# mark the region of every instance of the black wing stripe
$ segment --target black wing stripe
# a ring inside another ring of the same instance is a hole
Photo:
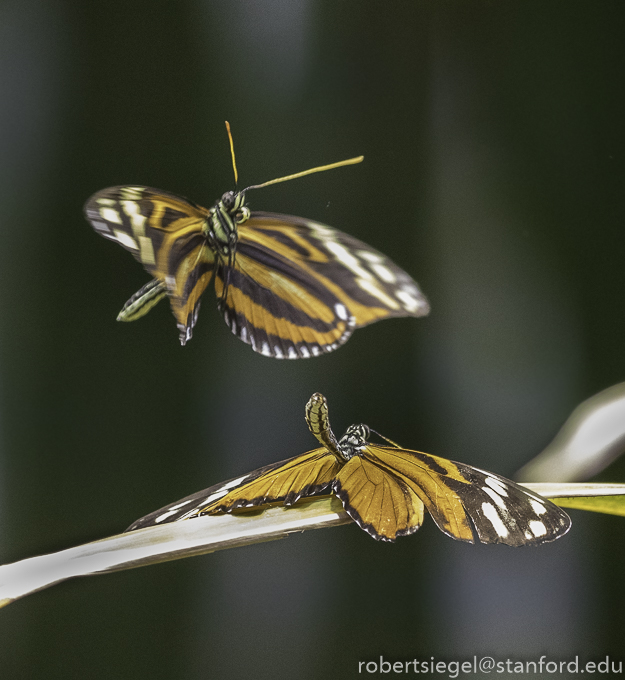
[[[348,296],[354,306],[352,312],[356,314],[358,327],[387,316],[425,316],[429,311],[429,304],[416,283],[407,273],[382,253],[363,242],[327,225],[294,216],[260,212],[253,212],[251,221],[242,226],[241,235],[244,242],[248,230],[262,234],[267,240],[267,246],[304,266],[308,267],[327,282],[331,281]],[[368,306],[379,310],[373,315],[365,313]]]
[[[239,270],[231,270],[230,282],[229,287],[238,289],[240,293],[254,302],[260,307],[267,310],[275,319],[286,319],[297,326],[308,327],[323,333],[330,332],[336,324],[323,321],[318,315],[312,316],[316,311],[317,315],[320,310],[296,307],[289,301],[274,293],[274,291],[255,286],[252,279]],[[327,316],[332,316],[333,312],[327,305],[322,304]]]
[[[471,521],[480,541],[486,543],[502,543],[514,546],[530,544],[539,544],[555,540],[566,533],[570,527],[570,519],[564,511],[553,503],[507,479],[474,467],[422,453],[376,446],[374,450],[379,457],[385,458],[388,465],[413,481],[425,494],[422,498],[434,520],[442,531],[450,535],[449,522],[452,518],[445,516],[444,506],[432,491],[437,485],[448,489],[459,498],[464,512]],[[415,460],[413,473],[411,473],[411,460]],[[435,483],[426,484],[426,476]],[[451,507],[457,507],[452,501]]]

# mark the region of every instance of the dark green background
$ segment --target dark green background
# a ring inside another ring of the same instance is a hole
[[[316,390],[327,395],[336,430],[361,420],[405,445],[510,475],[545,446],[580,400],[625,379],[625,97],[625,17],[622,2],[275,0],[86,1],[4,0],[0,6],[0,561],[5,563],[117,533],[139,516],[211,484],[313,447],[303,418],[305,401]],[[623,657],[624,519],[573,512],[574,530],[560,542],[533,549],[465,545],[448,540],[429,521],[416,536],[381,545],[353,526],[306,533],[284,541],[62,584],[0,610],[0,678],[72,678],[355,678],[359,660],[464,659],[485,653],[503,659]],[[209,205],[234,184],[224,123],[232,123],[242,186],[363,153],[364,164],[265,189],[251,195],[252,208],[302,215],[340,228],[386,252],[418,280],[433,304],[430,318],[387,321],[357,332],[346,346],[328,357],[285,363],[264,358],[229,334],[208,291],[192,343],[182,349],[166,304],[135,324],[114,323],[120,307],[149,277],[124,250],[96,236],[82,216],[82,203],[97,189],[124,183],[157,186]],[[625,467],[619,462],[600,477],[625,482]]]

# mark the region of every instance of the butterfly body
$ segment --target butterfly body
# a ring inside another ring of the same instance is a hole
[[[305,218],[249,210],[245,192],[227,192],[209,209],[165,191],[139,186],[116,186],[97,192],[85,204],[85,215],[97,232],[128,250],[154,278],[126,302],[117,319],[123,321],[137,320],[162,299],[168,296],[183,346],[191,338],[203,293],[214,278],[218,307],[231,331],[258,353],[277,358],[306,358],[333,351],[349,338],[354,329],[384,318],[427,315],[429,304],[411,277],[382,253],[338,230]]]
[[[360,527],[377,540],[393,541],[398,537],[412,534],[421,527],[426,509],[442,532],[455,539],[471,543],[501,543],[513,546],[542,544],[563,536],[570,529],[570,519],[564,511],[546,499],[498,475],[461,463],[395,446],[382,446],[369,442],[370,430],[366,425],[352,425],[338,441],[329,427],[327,404],[323,395],[315,394],[307,404],[307,420],[310,430],[323,446],[299,456],[267,466],[241,477],[192,495],[138,520],[128,530],[201,516],[265,508],[278,504],[290,506],[307,497],[334,494],[340,499],[347,513]]]

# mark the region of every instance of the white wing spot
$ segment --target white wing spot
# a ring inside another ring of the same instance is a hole
[[[529,521],[529,528],[536,538],[537,537],[543,536],[547,534],[547,530],[543,522],[537,520]]]
[[[371,251],[359,250],[358,254],[361,258],[369,262],[374,263],[382,263],[385,258],[380,254]]]
[[[422,306],[421,300],[406,289],[403,289],[396,291],[395,296],[402,302],[405,309],[410,312],[415,312],[418,308]]]
[[[99,205],[108,206],[112,206],[116,204],[116,201],[113,199],[103,198],[99,198],[95,200]]]
[[[310,348],[313,355],[314,356],[319,356],[321,352],[321,351],[318,345],[312,345]]]
[[[225,484],[221,487],[222,491],[224,489],[230,489],[237,486],[246,479],[249,475],[246,474]],[[218,493],[220,492],[215,492]]]
[[[349,314],[347,309],[344,305],[340,303],[336,303],[335,306],[335,311],[338,317],[343,320],[347,320]]]
[[[203,505],[207,504],[224,496],[228,493],[228,489],[223,489],[218,491],[211,494],[198,505]]]
[[[143,236],[139,236],[140,252],[141,262],[144,264],[148,264],[155,265],[155,256],[152,242],[150,238]]]
[[[288,351],[288,358],[291,359],[297,359],[298,357],[297,353],[294,347],[293,346],[289,346]]]
[[[186,505],[192,502],[192,500],[186,500],[171,507],[170,510],[177,510],[185,505]]]
[[[163,521],[169,517],[177,513],[175,509],[172,509],[164,513],[155,519],[154,522],[155,524]]]
[[[101,208],[100,213],[103,219],[113,223],[122,224],[122,221],[118,211],[112,208],[108,208],[104,207],[106,208]]]
[[[126,247],[130,248],[134,250],[138,250],[138,246],[134,239],[130,236],[124,232],[116,230],[114,232],[115,238],[120,244]]]
[[[319,223],[311,222],[310,226],[319,238],[324,242],[329,239],[334,239],[336,236],[335,230]]]
[[[224,487],[221,489],[211,494],[203,500],[196,505],[193,509],[188,511],[184,514],[179,517],[177,521],[185,520],[191,518],[198,516],[199,511],[203,506],[216,500],[228,494],[228,490]]]
[[[394,273],[387,267],[381,264],[377,263],[373,263],[371,266],[372,269],[376,274],[379,278],[388,283],[393,283],[396,281],[396,277]]]
[[[501,495],[507,497],[508,493],[503,483],[498,480],[490,475],[486,477],[486,484],[492,488],[495,491]]]
[[[276,345],[274,347],[274,356],[279,359],[285,358],[280,347]]]
[[[144,235],[145,231],[144,228],[147,217],[143,215],[139,212],[139,205],[135,201],[125,200],[120,202],[126,215],[130,218],[132,226],[136,236]]]
[[[307,347],[304,346],[300,348],[300,355],[304,358],[308,358],[310,357],[310,353]]]
[[[245,342],[247,342],[248,338],[247,332],[247,328],[246,327],[242,327],[240,331],[240,338]]]
[[[486,493],[487,493],[496,504],[497,505],[504,510],[507,510],[505,502],[501,496],[496,492],[492,489],[485,486],[481,489]]]
[[[365,279],[372,280],[373,278],[372,274],[364,268],[361,265],[358,259],[346,248],[336,241],[330,240],[325,242],[325,245],[328,250],[333,253],[338,260],[355,274]]]
[[[532,499],[530,499],[530,503],[537,515],[541,515],[547,512],[547,510],[543,504],[536,500]]]
[[[491,522],[496,532],[500,537],[505,538],[509,534],[508,530],[501,519],[496,509],[492,504],[484,502],[482,505],[482,511],[487,519]]]
[[[262,345],[261,349],[261,353],[265,356],[272,356],[270,348],[267,342],[263,342]]]
[[[389,296],[376,284],[372,278],[367,279],[363,278],[359,278],[355,280],[359,286],[368,293],[379,300],[388,308],[396,310],[399,309],[399,304]],[[396,294],[399,298],[399,293]]]
[[[141,198],[143,191],[143,187],[124,187],[120,192],[121,196],[126,199],[134,199],[136,200]]]

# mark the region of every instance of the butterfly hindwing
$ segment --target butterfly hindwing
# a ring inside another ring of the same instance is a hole
[[[393,541],[397,537],[411,534],[419,529],[424,519],[424,505],[411,488],[389,470],[374,464],[369,457],[354,456],[341,469],[333,485],[333,491],[341,501],[346,511],[359,526],[377,540]]]
[[[257,352],[278,358],[307,358],[334,350],[348,339],[353,330],[355,321],[338,297],[298,266],[255,244],[240,243],[234,266],[216,277],[216,292],[220,296],[224,278],[228,281],[227,294],[222,304],[222,311],[227,324],[236,335],[249,344]]]
[[[429,304],[410,276],[380,252],[340,231],[315,222],[292,216],[258,212],[252,212],[249,220],[239,225],[237,255],[232,266],[226,266],[217,274],[216,291],[221,298],[225,281],[228,291],[222,303],[222,311],[231,330],[260,353],[278,358],[304,358],[332,351],[344,343],[355,329],[383,318],[398,316],[420,316],[429,313]]]
[[[133,320],[146,313],[166,293],[170,299],[172,310],[177,321],[182,344],[189,339],[197,317],[200,297],[210,282],[214,265],[214,254],[207,245],[203,230],[208,214],[206,209],[172,194],[148,187],[117,186],[93,194],[85,206],[85,214],[96,231],[106,238],[118,243],[132,254],[159,283],[150,282],[128,301],[120,314],[120,320]]]

